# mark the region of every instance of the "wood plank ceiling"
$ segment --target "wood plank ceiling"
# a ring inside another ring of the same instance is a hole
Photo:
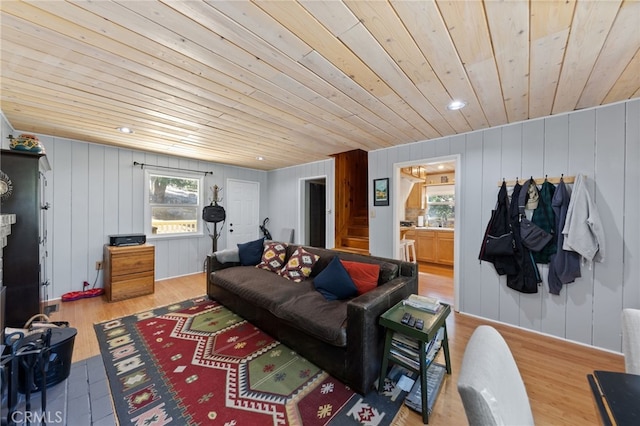
[[[13,127],[19,130],[267,170],[325,159],[332,154],[360,148],[367,151],[640,97],[640,1],[619,0],[507,1],[306,0],[292,1],[5,1],[1,1],[1,109]],[[466,101],[466,108],[456,111],[446,109],[453,99]],[[116,131],[117,126],[130,126],[136,133],[127,136]]]

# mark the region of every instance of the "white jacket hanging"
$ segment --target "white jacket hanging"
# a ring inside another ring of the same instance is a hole
[[[590,195],[583,175],[578,175],[575,180],[573,193],[572,193],[563,230],[564,238],[563,249],[577,252],[585,259],[590,262],[602,262],[604,259],[604,233],[601,221],[597,210]]]

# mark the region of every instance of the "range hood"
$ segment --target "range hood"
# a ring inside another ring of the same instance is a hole
[[[404,205],[407,201],[409,196],[415,184],[426,184],[426,174],[425,169],[421,166],[412,166],[405,168],[401,169],[400,176],[400,198]]]
[[[404,176],[402,176],[400,180],[400,193],[403,206],[406,203],[409,196],[413,187],[416,183],[415,181]]]

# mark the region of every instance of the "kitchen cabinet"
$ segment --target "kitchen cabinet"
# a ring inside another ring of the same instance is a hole
[[[442,264],[452,266],[454,262],[454,232],[450,230],[416,229],[415,234],[415,244],[417,260],[423,262]],[[409,239],[408,232],[404,237]]]
[[[401,239],[403,239],[416,240],[416,232],[415,228],[409,228],[401,227],[400,230],[401,235]]]
[[[454,233],[450,231],[440,231],[436,233],[437,237],[437,248],[436,263],[448,265],[452,266],[454,262]]]
[[[417,230],[416,253],[418,261],[435,263],[437,258],[436,235],[436,231],[426,230]]]

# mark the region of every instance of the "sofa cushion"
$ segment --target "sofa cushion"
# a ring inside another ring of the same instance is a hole
[[[268,270],[276,273],[281,270],[285,263],[286,255],[286,244],[276,242],[272,242],[265,245],[261,260],[261,262],[255,267]]]
[[[347,301],[333,300],[335,301],[327,301],[318,291],[308,291],[295,296],[285,303],[279,306],[275,315],[287,321],[293,326],[323,341],[335,346],[344,347],[347,345],[346,329],[347,311]],[[307,284],[310,280],[305,280],[302,284]]]
[[[319,256],[307,251],[302,247],[298,247],[292,254],[287,263],[279,272],[280,275],[295,282],[299,282],[310,276],[312,268],[319,258]]]
[[[233,293],[247,302],[271,311],[275,316],[279,307],[286,302],[306,292],[318,293],[314,290],[312,281],[297,283],[293,282],[267,270],[259,269],[252,266],[240,266],[220,270],[211,275],[211,279],[216,285]]]
[[[325,269],[316,276],[313,280],[314,287],[328,300],[343,300],[355,296],[358,291],[354,282],[338,257],[336,255]]]
[[[311,278],[298,283],[291,281],[269,271],[249,266],[238,266],[217,271],[211,275],[211,280],[218,286],[231,292],[248,305],[253,305],[267,310],[277,317],[287,321],[293,326],[307,333],[332,345],[342,347],[346,346],[346,329],[347,307],[346,301],[328,301],[315,289]]]
[[[263,252],[264,238],[244,243],[237,244],[238,249],[239,253],[240,264],[244,266],[254,266],[258,264],[261,260]]]
[[[341,260],[342,264],[353,281],[357,289],[358,295],[363,294],[377,287],[378,283],[378,278],[380,274],[380,265],[376,264],[371,264],[360,262]]]

